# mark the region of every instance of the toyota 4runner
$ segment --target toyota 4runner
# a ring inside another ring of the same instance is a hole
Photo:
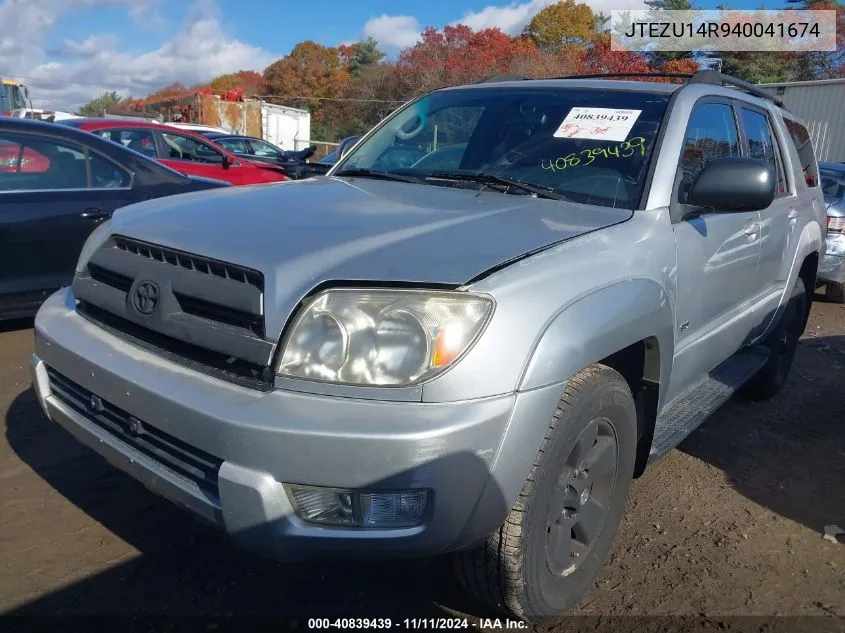
[[[81,253],[72,286],[56,293],[41,307],[35,322],[34,384],[46,415],[154,491],[224,529],[240,545],[287,561],[348,556],[452,556],[461,582],[480,599],[531,622],[559,617],[589,589],[612,547],[633,478],[680,442],[736,392],[768,399],[783,386],[805,325],[825,237],[825,209],[813,152],[795,145],[802,122],[752,85],[706,70],[680,84],[580,77],[549,80],[503,79],[437,90],[404,105],[356,143],[327,175],[290,183],[186,194],[127,206],[94,232]]]

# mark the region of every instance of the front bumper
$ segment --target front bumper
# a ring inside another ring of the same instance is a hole
[[[828,253],[825,254],[819,267],[817,279],[819,283],[845,283],[845,256],[836,255]]]
[[[230,384],[166,361],[99,328],[76,313],[70,290],[62,290],[46,301],[36,317],[32,373],[39,400],[48,417],[152,490],[225,529],[239,545],[287,561],[342,555],[428,555],[468,546],[495,530],[508,514],[526,474],[509,459],[496,471],[496,459],[511,420],[540,415],[550,420],[562,386],[483,399],[439,404],[356,400],[283,391],[259,392]],[[351,489],[428,489],[433,492],[425,522],[416,527],[387,529],[328,527],[305,522],[296,515],[282,484],[287,483]],[[159,452],[143,450],[136,437],[113,431],[119,418],[138,422],[147,441]],[[191,460],[191,468],[181,470],[170,467],[167,455]],[[191,475],[196,464],[211,474],[209,479]],[[90,411],[83,403],[92,399]]]

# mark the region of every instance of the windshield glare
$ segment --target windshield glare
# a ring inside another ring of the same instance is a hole
[[[427,178],[437,173],[438,179],[425,180],[428,184],[480,188],[485,184],[439,178],[442,173],[491,174],[548,189],[568,199],[588,204],[635,209],[640,201],[657,131],[666,109],[668,95],[627,91],[595,90],[501,89],[474,88],[448,90],[432,93],[408,105],[389,120],[356,150],[342,160],[334,175],[344,176],[361,169]]]

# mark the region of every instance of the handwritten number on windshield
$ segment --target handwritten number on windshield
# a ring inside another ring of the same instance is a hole
[[[646,139],[642,137],[635,137],[614,146],[585,149],[579,152],[555,158],[550,158],[547,165],[545,159],[541,160],[541,168],[556,171],[580,165],[586,166],[591,164],[598,158],[606,159],[611,157],[622,158],[627,158],[635,155],[638,149],[642,157],[646,152]]]

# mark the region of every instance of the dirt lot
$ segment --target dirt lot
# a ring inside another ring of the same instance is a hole
[[[705,630],[845,631],[845,619],[805,617],[845,615],[845,545],[822,539],[825,524],[845,525],[845,308],[817,301],[785,393],[763,406],[734,401],[634,484],[627,515],[610,562],[575,614],[604,617],[571,619],[554,630],[593,630],[610,621],[614,631],[644,630],[644,618],[606,618],[632,615],[693,616],[689,619],[649,620],[662,630],[688,630],[697,622]],[[428,617],[462,613],[475,619],[495,617],[437,574],[440,561],[396,564],[358,563],[284,567],[235,550],[228,542],[110,466],[44,418],[31,391],[27,363],[31,350],[31,323],[19,322],[0,327],[0,424],[4,425],[0,449],[0,612],[18,614],[210,614],[225,624],[244,614],[270,615],[372,617]],[[764,620],[732,616],[805,616]]]

